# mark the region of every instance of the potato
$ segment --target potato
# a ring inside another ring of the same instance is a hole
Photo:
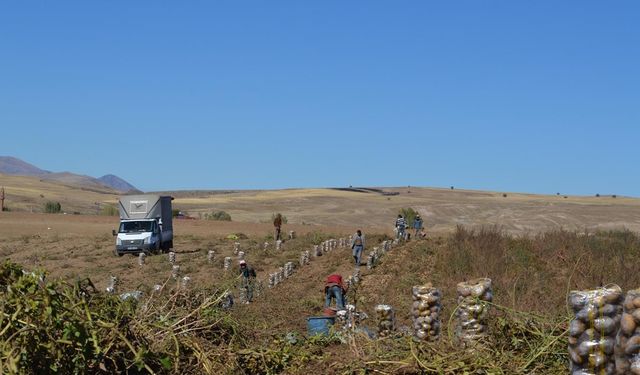
[[[609,335],[617,330],[617,326],[614,319],[605,316],[605,317],[595,319],[593,325],[596,330],[603,335]]]
[[[631,314],[625,313],[622,316],[620,323],[620,328],[623,333],[628,336],[631,336],[636,328],[637,325],[634,319]]]
[[[626,295],[628,296],[624,299],[624,303],[623,305],[626,311],[634,310],[636,307],[634,303],[634,297],[630,295]]]
[[[579,311],[586,305],[587,301],[586,295],[582,292],[576,291],[571,291],[570,294],[569,298],[569,302],[574,311],[575,312]]]
[[[609,338],[602,339],[600,343],[600,348],[604,353],[608,355],[612,355],[614,352],[615,344],[615,340],[613,337],[609,337]]]
[[[606,291],[604,295],[603,294],[604,302],[612,304],[618,304],[622,298],[622,290],[618,287],[614,287],[616,288],[612,288],[606,289]]]
[[[633,336],[627,341],[626,346],[622,349],[624,349],[625,354],[629,355],[636,354],[640,351],[640,336]]]
[[[569,335],[575,337],[579,336],[585,331],[586,327],[586,326],[581,320],[575,319],[571,321],[569,328]]]
[[[569,355],[572,362],[579,365],[583,363],[583,359],[574,349],[570,348],[569,349]]]

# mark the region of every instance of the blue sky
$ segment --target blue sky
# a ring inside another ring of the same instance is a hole
[[[433,186],[543,193],[640,195],[639,157],[640,125],[640,4],[636,1],[439,1],[321,1],[200,1],[178,2],[138,1],[12,1],[0,3],[0,155],[13,155],[45,169],[93,175],[117,174],[143,190],[365,186]]]

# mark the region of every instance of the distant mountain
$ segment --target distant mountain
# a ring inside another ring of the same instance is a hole
[[[108,186],[116,190],[123,192],[138,191],[138,189],[123,179],[115,175],[111,174],[107,174],[97,179],[99,181],[104,185]]]
[[[69,185],[96,190],[101,190],[106,188],[115,190],[121,192],[138,191],[135,187],[124,180],[112,174],[108,174],[99,178],[67,172],[61,172],[55,173],[41,169],[33,165],[11,156],[0,156],[0,173],[9,175],[28,176],[33,176],[38,177],[42,180],[52,181]]]
[[[23,161],[17,158],[9,156],[0,156],[0,173],[11,175],[36,176],[42,175],[50,173],[49,171],[43,170],[33,165]]]

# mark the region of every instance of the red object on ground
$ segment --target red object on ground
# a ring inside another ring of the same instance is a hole
[[[330,317],[335,316],[336,314],[336,310],[333,308],[325,308],[323,312],[323,316]]]

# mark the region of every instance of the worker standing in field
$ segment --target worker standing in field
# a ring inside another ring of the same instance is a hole
[[[338,274],[332,274],[327,277],[325,285],[325,308],[328,308],[330,306],[332,299],[336,299],[336,308],[339,310],[344,310],[345,306],[345,296],[348,290],[343,286],[342,276]]]
[[[240,272],[242,279],[241,284],[241,288],[244,289],[246,297],[246,303],[252,302],[254,285],[255,285],[256,276],[256,272],[253,268],[248,266],[245,260],[240,260]]]
[[[281,240],[281,232],[282,220],[282,216],[280,213],[276,213],[273,223],[273,224],[275,228],[275,241]]]
[[[413,227],[415,230],[415,236],[414,234],[415,239],[421,238],[422,237],[421,235],[423,224],[423,223],[422,219],[418,213],[415,218],[413,223]]]
[[[353,237],[351,247],[353,251],[353,255],[355,262],[356,266],[360,265],[361,258],[365,245],[365,238],[360,229],[358,229],[356,233]]]
[[[395,223],[396,233],[396,238],[399,239],[405,239],[405,236],[406,222],[402,215],[400,213],[397,218]]]

